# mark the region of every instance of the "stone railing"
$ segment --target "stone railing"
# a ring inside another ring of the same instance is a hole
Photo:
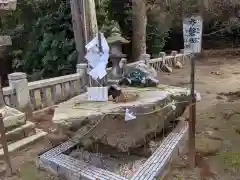
[[[28,83],[26,74],[21,72],[12,73],[8,75],[9,83],[10,86],[3,88],[4,99],[7,105],[17,108],[17,109],[26,111],[26,107],[29,111],[30,108],[33,111],[45,108],[66,100],[79,94],[85,91],[86,83],[86,76],[85,78],[86,70],[86,65],[77,65],[77,73],[69,75],[46,79]]]
[[[34,111],[45,108],[66,100],[77,95],[82,93],[86,91],[87,77],[86,64],[77,64],[77,73],[75,74],[68,75],[54,78],[46,79],[28,83],[26,74],[21,72],[13,73],[8,75],[9,83],[10,86],[3,88],[3,92],[5,101],[8,106],[14,107],[20,110],[26,111],[26,107],[29,110]],[[167,57],[165,53],[160,53],[161,58],[151,59],[148,54],[145,62],[149,62],[156,70],[157,72],[161,71],[162,64],[167,64],[171,66],[177,60],[184,64],[186,58],[187,60],[189,55],[183,54],[178,54],[174,50],[171,55]],[[133,67],[140,62],[135,62],[127,64],[128,66]],[[108,68],[108,71],[111,71],[111,68]]]
[[[181,52],[181,53],[176,52],[178,51],[171,51],[173,52],[169,55],[165,55],[167,54],[164,52],[160,52],[159,55],[160,57],[158,58],[150,59],[150,56],[146,54],[142,58],[145,62],[146,63],[150,63],[150,64],[157,72],[161,72],[162,71],[161,68],[163,64],[166,64],[170,66],[174,66],[174,63],[177,61],[182,62],[180,63],[185,64],[186,61],[189,60],[190,56],[190,54],[185,54]],[[133,62],[135,63],[130,63],[126,65],[133,67],[135,66],[140,62]]]

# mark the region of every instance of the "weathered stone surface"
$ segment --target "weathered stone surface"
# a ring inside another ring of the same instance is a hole
[[[170,121],[182,115],[188,103],[189,90],[182,88],[164,86],[162,85],[156,88],[123,88],[123,92],[136,92],[140,95],[137,100],[126,103],[102,102],[89,102],[86,99],[88,95],[84,94],[80,95],[61,104],[55,109],[55,113],[52,121],[62,128],[67,130],[64,131],[66,132],[70,130],[75,131],[77,136],[74,139],[81,142],[84,146],[88,146],[95,142],[102,143],[118,149],[119,151],[126,152],[130,150],[141,146],[148,141],[147,136],[161,131],[165,125],[166,127]],[[136,113],[136,119],[131,121],[126,122],[124,119],[126,107],[128,108]],[[174,100],[176,108],[174,111],[172,104]]]
[[[3,106],[5,107],[0,108],[0,113],[4,114],[3,115],[4,125],[7,130],[13,128],[18,127],[24,124],[25,124],[26,120],[25,114],[15,109],[11,108],[7,106]]]

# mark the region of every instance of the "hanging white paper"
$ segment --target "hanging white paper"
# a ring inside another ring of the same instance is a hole
[[[134,112],[130,112],[129,109],[126,109],[125,114],[125,121],[130,121],[136,119],[136,116],[132,113]]]
[[[109,47],[105,38],[101,32],[101,44],[103,52],[100,52],[99,49],[99,44],[98,37],[96,37],[90,42],[86,45],[87,53],[85,57],[88,61],[88,63],[91,67],[92,68],[88,73],[94,80],[101,79],[107,74],[106,70],[107,62],[108,64],[109,52]]]
[[[90,70],[88,74],[95,80],[101,79],[107,75],[107,72],[105,67],[107,66],[103,63],[101,64],[100,64],[95,68],[91,70]]]
[[[199,92],[196,92],[196,101],[201,101],[201,96]]]

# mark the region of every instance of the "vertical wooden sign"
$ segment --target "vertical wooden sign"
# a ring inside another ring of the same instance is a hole
[[[201,16],[191,16],[193,17],[185,18],[183,21],[183,26],[184,46],[184,53],[190,53],[191,55],[191,75],[190,79],[191,89],[190,100],[189,105],[190,103],[189,110],[189,159],[190,167],[193,168],[195,167],[195,161],[196,151],[195,144],[196,124],[196,107],[195,86],[195,63],[194,54],[199,53],[201,52],[202,46],[202,30],[203,22]]]

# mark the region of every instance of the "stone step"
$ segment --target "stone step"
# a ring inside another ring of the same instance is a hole
[[[7,132],[6,135],[7,141],[12,143],[17,141],[36,133],[35,130],[35,124],[29,121],[27,121],[26,124],[22,125],[19,127]]]
[[[29,145],[37,141],[38,140],[39,140],[47,135],[47,133],[39,129],[36,129],[36,134],[33,135],[20,140],[16,142],[12,143],[8,145],[8,149],[9,153],[12,153],[18,150],[22,149],[28,145]],[[2,157],[4,155],[3,148],[1,148],[0,151],[0,157]]]

